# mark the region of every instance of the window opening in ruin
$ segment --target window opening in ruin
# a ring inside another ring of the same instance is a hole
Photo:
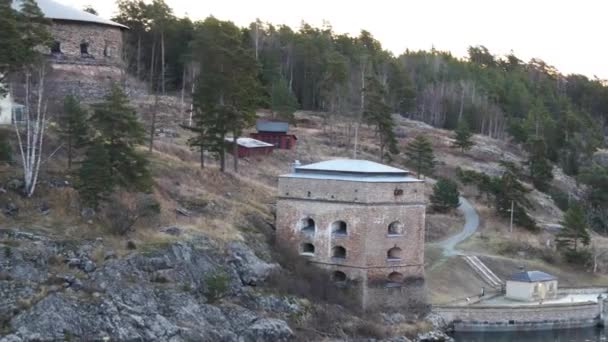
[[[346,222],[342,221],[334,221],[336,222],[332,223],[332,233],[335,235],[347,235],[347,226]]]
[[[54,41],[51,45],[50,50],[51,54],[61,54],[61,45],[59,41]]]
[[[309,243],[303,243],[301,246],[301,252],[302,254],[306,254],[313,255],[315,252],[315,248],[313,244]]]
[[[307,193],[308,198],[309,197],[311,197],[311,193],[309,190]]]
[[[103,53],[104,57],[110,57],[109,45],[107,41],[106,41],[104,46]]]
[[[345,273],[340,271],[335,271],[332,276],[333,281],[336,282],[345,282],[347,279],[347,277]]]
[[[314,232],[315,230],[315,224],[314,220],[308,217],[301,220],[301,231],[306,232]]]
[[[334,258],[345,259],[346,257],[346,250],[344,247],[340,246],[334,246],[332,250],[332,257]]]
[[[390,223],[388,227],[388,235],[403,235],[404,231],[404,226],[401,222],[397,221],[393,221],[395,222]]]
[[[402,274],[398,272],[393,272],[388,275],[386,286],[389,287],[397,287],[401,285],[403,281],[403,274]]]
[[[398,283],[403,281],[403,274],[398,272],[393,272],[388,275],[388,280],[392,282]]]
[[[389,249],[387,253],[387,259],[390,260],[400,260],[402,251],[399,247],[394,247],[390,249]]]
[[[394,191],[394,195],[397,196],[402,196],[403,194],[403,189],[395,189]]]
[[[82,42],[80,45],[80,51],[82,56],[88,56],[89,54],[88,50],[89,46],[89,44],[85,42]]]

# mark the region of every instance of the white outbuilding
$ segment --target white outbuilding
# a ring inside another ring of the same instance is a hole
[[[24,105],[18,104],[12,101],[12,97],[8,94],[4,96],[0,95],[0,125],[11,125],[15,121],[19,122],[23,120]]]
[[[506,298],[521,301],[539,301],[556,298],[557,294],[558,281],[556,277],[541,271],[522,271],[514,274],[506,281]]]

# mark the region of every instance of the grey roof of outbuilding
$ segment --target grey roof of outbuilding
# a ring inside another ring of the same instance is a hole
[[[274,145],[262,141],[247,137],[238,137],[237,140],[237,144],[244,147],[249,148],[271,147],[275,146]],[[233,137],[231,136],[227,136],[226,138],[225,136],[225,141],[231,143],[233,142]]]
[[[289,174],[283,175],[280,177],[292,178],[325,179],[367,182],[420,182],[422,181],[412,176],[409,171],[366,160],[342,159],[337,159],[300,166],[296,166],[293,172]]]
[[[512,281],[523,282],[529,282],[546,281],[554,280],[558,279],[554,276],[541,271],[524,271],[513,274],[508,280]]]
[[[280,121],[276,121],[260,119],[256,121],[256,130],[259,132],[281,132],[283,133],[288,131],[289,125],[287,122]]]
[[[95,23],[128,29],[128,27],[110,20],[98,16],[57,2],[53,0],[35,0],[46,18],[57,20],[64,20]],[[12,2],[12,7],[17,10],[21,10],[22,0],[16,0]]]

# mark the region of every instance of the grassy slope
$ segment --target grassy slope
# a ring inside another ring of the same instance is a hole
[[[199,169],[197,154],[190,151],[186,144],[188,133],[179,129],[180,138],[157,138],[156,150],[150,154],[152,170],[156,180],[155,193],[163,208],[158,226],[179,225],[192,232],[201,231],[222,240],[248,239],[251,234],[259,234],[252,222],[272,222],[272,209],[277,181],[277,176],[288,171],[290,162],[297,159],[304,163],[334,158],[352,158],[352,132],[354,127],[347,118],[333,118],[326,120],[314,113],[299,112],[296,116],[298,124],[290,129],[299,139],[296,149],[289,151],[276,151],[270,156],[241,159],[239,175],[230,173],[222,174],[217,171],[217,163],[208,157],[206,170]],[[1,205],[13,201],[21,209],[17,220],[0,217],[0,224],[32,227],[77,238],[103,236],[121,246],[124,239],[109,236],[98,222],[88,223],[80,219],[76,193],[72,188],[49,188],[45,182],[52,178],[71,180],[65,171],[65,157],[60,150],[47,164],[41,178],[43,182],[35,199],[26,201],[12,192],[0,196]],[[520,162],[526,158],[520,149],[507,143],[475,135],[476,146],[465,154],[451,148],[450,132],[396,117],[400,149],[418,134],[426,134],[431,138],[438,160],[437,175],[454,177],[456,166],[499,175],[498,160],[505,159]],[[532,234],[516,227],[514,237],[504,234],[508,229],[504,220],[498,219],[481,199],[476,198],[476,190],[466,187],[462,192],[479,208],[481,219],[481,231],[459,247],[483,255],[496,255],[502,253],[500,246],[505,241],[515,241],[523,246],[531,245],[540,249],[553,236],[549,233]],[[463,261],[457,259],[443,261],[437,252],[427,247],[427,279],[433,302],[440,302],[477,293],[483,284]],[[545,264],[539,257],[527,255],[526,259],[533,261],[538,268],[549,270],[564,277],[568,284],[579,285],[604,281],[604,277],[592,277],[585,272],[561,265],[558,269]],[[458,230],[463,220],[456,216],[443,217],[439,215],[428,214],[429,229],[434,240]],[[361,126],[358,158],[378,161],[377,139],[372,128]],[[535,215],[544,222],[555,223],[561,219],[561,213],[550,200],[534,192],[531,198],[534,203],[543,203],[535,209]],[[172,238],[158,232],[157,227],[141,227],[130,237],[141,244],[162,243]],[[517,255],[513,259],[497,258],[495,263],[489,262],[499,275],[506,275],[520,263]],[[555,184],[564,190],[578,192],[572,180],[562,175],[559,171]],[[177,216],[174,209],[178,206],[193,207],[198,214],[191,217]],[[18,172],[11,166],[0,170],[1,181],[6,181]],[[167,116],[162,120],[163,126],[176,128],[176,124],[169,105]],[[43,202],[52,207],[49,215],[42,215],[38,209]],[[404,161],[402,156],[397,156],[391,164],[402,167]],[[59,145],[50,138],[49,151]],[[427,186],[427,195],[431,192],[431,179]],[[230,170],[232,161],[229,156],[228,165]]]

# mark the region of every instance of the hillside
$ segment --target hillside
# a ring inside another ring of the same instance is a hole
[[[107,228],[109,222],[100,216],[83,216],[73,187],[73,178],[65,169],[65,156],[61,148],[45,165],[36,198],[26,200],[14,191],[19,186],[15,166],[4,166],[1,174],[4,191],[0,198],[6,214],[0,218],[3,229],[0,241],[5,251],[0,258],[0,264],[9,266],[2,271],[3,292],[12,296],[3,315],[4,332],[18,332],[19,336],[63,336],[65,330],[83,337],[79,329],[101,322],[76,305],[86,296],[94,302],[101,300],[111,307],[125,305],[137,310],[126,298],[134,296],[153,296],[158,310],[184,315],[195,314],[166,307],[165,292],[179,302],[192,301],[191,295],[203,290],[208,297],[210,274],[228,271],[228,284],[219,302],[206,304],[202,308],[231,317],[235,312],[255,323],[245,332],[229,326],[223,327],[225,336],[289,336],[293,333],[301,339],[337,336],[383,336],[403,334],[410,336],[428,328],[428,323],[406,323],[420,317],[413,313],[398,319],[399,325],[388,327],[387,315],[371,316],[367,326],[355,312],[332,324],[319,327],[319,313],[337,309],[310,296],[305,299],[282,294],[281,285],[251,287],[266,277],[278,260],[272,246],[273,210],[278,175],[288,172],[290,163],[296,159],[304,163],[352,156],[352,124],[337,116],[328,123],[325,116],[312,112],[298,112],[291,131],[298,136],[297,148],[291,151],[276,150],[271,156],[241,159],[239,173],[219,173],[216,161],[209,157],[205,169],[200,169],[198,156],[186,144],[189,133],[179,128],[176,101],[166,98],[159,131],[177,134],[160,134],[156,139],[154,152],[148,153],[155,182],[153,196],[161,205],[161,212],[155,220],[138,222],[126,236],[113,235]],[[562,263],[551,248],[545,248],[555,233],[543,228],[537,235],[515,226],[513,237],[506,235],[509,223],[497,217],[473,188],[463,187],[463,195],[473,203],[482,219],[479,231],[458,248],[484,256],[484,260],[503,278],[522,263],[559,275],[566,285],[589,285],[608,281],[605,276],[597,276]],[[527,157],[521,149],[506,142],[475,135],[476,146],[465,154],[450,147],[451,132],[394,116],[400,150],[419,133],[430,137],[438,160],[437,175],[455,178],[456,166],[493,174],[500,173],[499,160],[504,159],[520,163]],[[458,232],[464,221],[458,213],[440,214],[429,212],[427,216],[427,283],[433,303],[446,302],[478,293],[484,284],[460,258],[443,258],[432,243]],[[152,317],[143,317],[145,327],[138,327],[124,320],[123,327],[111,324],[94,329],[122,329],[125,337],[146,336],[159,338],[168,334],[197,334],[196,330],[185,330],[180,323]],[[535,206],[533,213],[543,227],[552,227],[560,221],[562,213],[549,196],[533,191],[528,195]],[[359,132],[359,158],[379,161],[375,131],[364,125]],[[63,314],[65,322],[55,326],[46,321],[32,323],[27,317],[55,311],[62,307],[79,308]],[[573,180],[557,170],[553,184],[565,192],[576,194],[581,191]],[[391,164],[402,168],[405,160],[399,154]],[[190,274],[189,267],[216,270]],[[30,265],[31,259],[49,259],[48,263]],[[434,180],[427,177],[427,196],[431,193]],[[60,145],[51,135],[49,149],[53,150]],[[69,322],[74,315],[85,317],[78,324]],[[208,324],[216,326],[211,317],[201,313]],[[108,310],[100,315],[109,319],[115,314]],[[109,285],[128,284],[124,291]],[[210,265],[198,264],[198,257],[208,261]],[[138,104],[145,111],[145,99]],[[47,241],[53,241],[52,249],[47,248]],[[166,330],[157,331],[158,323]]]

